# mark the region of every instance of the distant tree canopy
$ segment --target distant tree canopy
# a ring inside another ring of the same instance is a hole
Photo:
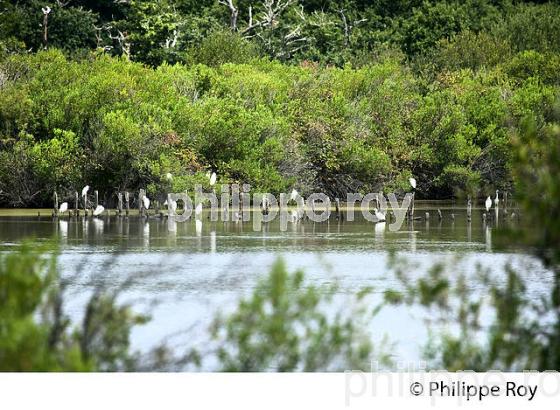
[[[560,8],[556,2],[529,2],[510,0],[445,0],[441,1],[403,0],[384,0],[373,2],[345,0],[326,1],[322,0],[122,0],[118,1],[60,0],[53,2],[34,0],[2,1],[0,5],[0,41],[8,50],[22,49],[36,51],[47,46],[79,54],[86,50],[100,48],[114,55],[127,55],[133,60],[156,66],[164,62],[192,62],[193,52],[212,33],[228,30],[233,31],[264,55],[286,61],[310,60],[332,64],[356,63],[384,48],[400,49],[409,59],[428,53],[442,40],[450,40],[457,34],[465,31],[490,33],[498,42],[506,42],[514,50],[558,51],[560,30]],[[211,37],[213,45],[218,51],[231,45]],[[46,44],[43,10],[47,6],[51,8],[48,14]],[[232,48],[230,55],[236,62],[245,55]]]

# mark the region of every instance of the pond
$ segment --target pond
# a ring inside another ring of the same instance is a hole
[[[417,202],[417,215],[422,216],[429,212],[430,218],[403,225],[399,231],[391,232],[385,224],[375,224],[360,218],[353,222],[339,221],[333,218],[323,224],[306,221],[289,224],[287,231],[281,231],[278,221],[268,223],[259,231],[254,231],[252,223],[212,222],[203,217],[202,229],[197,231],[194,221],[178,223],[176,231],[168,231],[166,219],[106,216],[95,218],[37,217],[37,210],[28,210],[25,215],[0,213],[0,249],[4,252],[23,240],[33,238],[43,242],[53,239],[60,244],[60,259],[63,275],[69,282],[67,294],[67,310],[73,319],[78,320],[89,293],[97,285],[102,284],[110,289],[118,288],[128,279],[133,278],[120,296],[151,314],[152,319],[147,325],[136,328],[132,336],[133,347],[146,350],[165,339],[176,345],[203,343],[210,322],[218,311],[226,312],[234,308],[237,301],[252,290],[259,278],[267,274],[272,263],[281,255],[291,270],[303,268],[308,282],[319,285],[338,283],[338,302],[368,286],[372,287],[378,300],[386,289],[398,289],[403,285],[387,267],[388,252],[394,251],[412,264],[411,277],[422,275],[436,262],[445,261],[451,266],[450,273],[464,272],[469,275],[474,274],[477,262],[489,269],[497,280],[503,277],[505,264],[510,263],[529,281],[531,294],[537,296],[545,290],[552,276],[539,262],[521,247],[496,248],[493,242],[496,227],[516,223],[515,218],[507,217],[485,224],[481,209],[473,209],[472,223],[467,222],[465,209],[450,202]],[[419,307],[402,306],[383,309],[372,323],[371,333],[378,344],[384,335],[391,343],[390,350],[397,363],[419,363],[427,334],[425,322],[431,313]],[[436,211],[439,207],[444,218],[439,219]],[[50,215],[50,211],[42,210],[41,215]]]

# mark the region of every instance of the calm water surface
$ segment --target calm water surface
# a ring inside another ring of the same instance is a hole
[[[367,286],[373,286],[378,300],[383,290],[401,288],[401,284],[387,267],[388,251],[393,250],[410,262],[412,278],[422,275],[434,263],[442,261],[449,263],[451,276],[459,271],[474,275],[477,262],[487,267],[497,280],[501,280],[505,263],[511,263],[528,279],[531,294],[537,296],[546,289],[551,275],[538,261],[519,248],[497,249],[493,242],[496,225],[484,224],[479,210],[474,210],[471,224],[467,223],[465,210],[456,208],[451,203],[426,203],[418,207],[417,215],[431,214],[429,221],[417,221],[412,225],[405,225],[397,232],[390,232],[386,224],[373,224],[360,218],[353,222],[340,222],[334,219],[324,223],[305,222],[288,225],[288,231],[281,232],[278,220],[255,232],[251,223],[213,222],[203,219],[202,229],[197,232],[193,221],[178,224],[176,232],[170,232],[165,219],[118,218],[114,216],[97,218],[62,218],[57,221],[49,217],[23,216],[0,216],[0,250],[5,251],[30,236],[44,242],[54,238],[61,246],[60,262],[64,276],[70,280],[66,307],[74,319],[79,320],[83,305],[92,289],[99,283],[114,289],[130,278],[134,279],[122,296],[123,300],[132,301],[138,309],[148,311],[152,317],[152,322],[133,331],[133,346],[145,350],[166,339],[178,345],[204,343],[209,323],[217,311],[230,312],[238,299],[252,290],[259,278],[264,277],[277,257],[283,256],[290,269],[303,268],[309,283],[320,285],[336,282],[340,285],[333,309],[343,308],[346,299]],[[375,319],[370,330],[377,341],[386,335],[394,344],[391,348],[396,361],[417,361],[427,337],[425,322],[431,313],[418,307],[385,308]],[[438,221],[435,206],[442,208],[444,220]],[[502,217],[498,225],[514,223]]]

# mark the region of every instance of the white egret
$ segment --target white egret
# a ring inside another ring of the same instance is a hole
[[[59,211],[59,213],[63,213],[67,211],[68,209],[68,204],[67,202],[63,202],[60,206]]]
[[[412,177],[410,179],[409,177],[409,182],[412,188],[415,189],[416,189],[417,183],[416,179]]]
[[[87,195],[87,194],[90,188],[89,185],[87,185],[82,189],[81,196],[84,197]]]
[[[376,208],[374,208],[374,212],[377,219],[377,222],[385,222],[386,220],[386,214],[380,211]]]
[[[213,172],[209,178],[209,182],[211,186],[215,185],[216,181],[216,179],[217,177],[215,172]]]
[[[297,190],[293,189],[290,196],[290,200],[295,200],[295,199],[298,194]]]
[[[97,216],[103,213],[105,209],[102,205],[98,205],[94,211],[93,212],[93,216]]]
[[[150,200],[147,196],[143,196],[142,198],[143,204],[145,209],[149,209],[150,205]]]
[[[486,211],[488,212],[490,209],[492,205],[492,200],[490,196],[488,196],[485,203]]]
[[[499,199],[499,190],[496,190],[496,196],[494,200],[494,204],[496,208],[498,208],[500,200]]]

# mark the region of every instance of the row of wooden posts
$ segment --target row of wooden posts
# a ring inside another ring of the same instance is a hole
[[[117,216],[129,216],[130,210],[130,193],[127,191],[117,193],[117,208],[116,212]],[[147,216],[148,210],[144,204],[144,200],[146,193],[145,189],[140,189],[138,197],[138,208],[140,216]],[[415,201],[415,196],[413,192],[411,202],[406,215],[406,219],[410,221],[422,219],[422,217],[414,217]],[[339,198],[335,198],[335,218],[339,220],[344,220],[344,214],[341,209]],[[78,192],[74,192],[74,207],[73,216],[80,216],[79,197]],[[53,216],[57,217],[59,213],[59,199],[56,190],[54,193],[54,201]],[[467,202],[467,219],[470,223],[472,214],[472,204],[470,196]],[[97,189],[94,192],[94,204],[91,211],[99,206],[99,195]],[[86,197],[83,202],[83,209],[84,215],[88,216],[88,202]],[[269,214],[269,205],[267,201],[263,208],[263,215]],[[156,215],[161,215],[159,207],[159,202],[155,201],[155,211]],[[440,220],[442,219],[442,212],[438,208],[437,213]],[[392,218],[391,213],[387,213],[387,220],[390,222]],[[425,218],[429,220],[429,213],[426,212]],[[455,215],[451,213],[451,218],[455,220]]]
[[[127,191],[117,193],[117,216],[123,216],[121,215],[129,216],[130,210],[130,193]],[[146,191],[140,188],[138,198],[139,216],[146,216],[147,212],[148,211],[144,205],[144,198],[146,195]],[[345,219],[341,209],[339,198],[335,198],[335,215],[336,219]],[[59,211],[59,201],[58,194],[55,190],[53,197],[54,201],[53,213],[53,217],[58,217]],[[74,207],[73,216],[80,216],[79,197],[77,190],[74,195]],[[414,219],[414,195],[413,193],[412,201],[407,214],[407,219]],[[99,194],[96,189],[94,192],[94,204],[92,209],[99,207]],[[88,202],[86,197],[83,202],[83,209],[84,215],[88,216]],[[268,215],[269,211],[269,205],[267,201],[263,208],[263,215]],[[156,201],[156,214],[159,214],[159,203]],[[440,217],[442,213],[438,210]]]
[[[94,192],[94,202],[92,208],[88,207],[88,202],[87,198],[84,198],[82,210],[80,207],[79,192],[74,192],[74,205],[73,216],[79,216],[81,209],[87,217],[89,209],[92,211],[99,206],[99,194],[96,189]],[[128,216],[130,212],[130,193],[126,191],[117,193],[117,216],[125,215]],[[146,215],[146,211],[143,200],[146,194],[144,189],[140,189],[138,198],[139,210],[139,214],[143,216]],[[54,193],[54,199],[53,216],[58,216],[59,212],[59,199],[56,190]]]

